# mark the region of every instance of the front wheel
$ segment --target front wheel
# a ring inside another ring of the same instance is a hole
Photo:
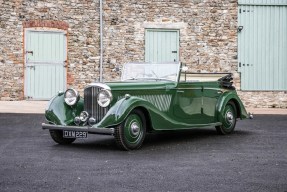
[[[63,138],[63,131],[59,130],[50,130],[49,133],[50,131],[50,135],[55,142],[59,144],[65,145],[73,143],[76,139],[74,138]]]
[[[216,126],[216,129],[218,133],[224,135],[229,134],[233,132],[236,124],[237,113],[235,103],[231,101],[229,101],[224,108],[222,115],[221,120],[222,125],[218,126]]]
[[[146,123],[144,114],[140,110],[136,109],[131,112],[123,122],[115,128],[115,139],[118,146],[120,148],[124,150],[128,150],[137,149],[141,147],[145,137],[146,133]]]

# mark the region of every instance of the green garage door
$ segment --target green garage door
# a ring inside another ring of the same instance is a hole
[[[171,62],[178,61],[179,59],[179,31],[177,30],[154,29],[153,29],[147,29],[146,31],[145,46],[145,61],[148,62]]]
[[[239,0],[238,17],[238,68],[241,73],[241,90],[278,91],[287,90],[287,13],[287,1],[277,0],[264,1],[262,0]]]
[[[66,83],[66,70],[65,66],[66,54],[66,35],[62,32],[38,31],[26,31],[25,36],[25,51],[26,55],[25,60],[25,98],[29,99],[40,100],[44,100],[49,99],[53,96],[59,91],[64,91]]]

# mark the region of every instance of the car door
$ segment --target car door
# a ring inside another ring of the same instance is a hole
[[[174,115],[179,121],[190,124],[202,124],[202,119],[203,117],[202,112],[203,98],[202,83],[198,82],[180,82],[178,85],[173,103],[174,109]]]
[[[215,116],[216,110],[216,106],[219,98],[222,94],[223,92],[220,88],[218,84],[218,82],[205,82],[203,86],[203,110],[202,115],[204,119],[205,123],[215,123],[216,121]]]

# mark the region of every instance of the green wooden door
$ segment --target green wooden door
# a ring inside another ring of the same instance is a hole
[[[177,30],[152,29],[151,29],[147,29],[146,31],[145,46],[145,61],[148,62],[171,62],[178,61],[179,59],[179,31]]]
[[[59,91],[64,91],[66,83],[66,70],[64,65],[66,58],[66,38],[64,33],[60,32],[31,31],[26,31],[25,48],[25,96],[27,99],[42,100],[50,99],[54,95]]]
[[[278,91],[287,90],[287,13],[287,1],[268,1],[268,2],[261,0],[239,0],[238,17],[238,26],[242,29],[238,31],[238,68],[241,73],[241,90],[253,90]]]

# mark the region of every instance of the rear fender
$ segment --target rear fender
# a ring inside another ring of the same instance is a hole
[[[221,122],[222,117],[223,119],[224,113],[223,115],[223,110],[225,106],[229,101],[233,101],[237,109],[237,112],[238,118],[243,119],[247,118],[248,116],[248,115],[244,106],[242,102],[238,96],[235,90],[231,92],[226,92],[222,95],[218,101],[216,108],[216,116],[218,121]]]

